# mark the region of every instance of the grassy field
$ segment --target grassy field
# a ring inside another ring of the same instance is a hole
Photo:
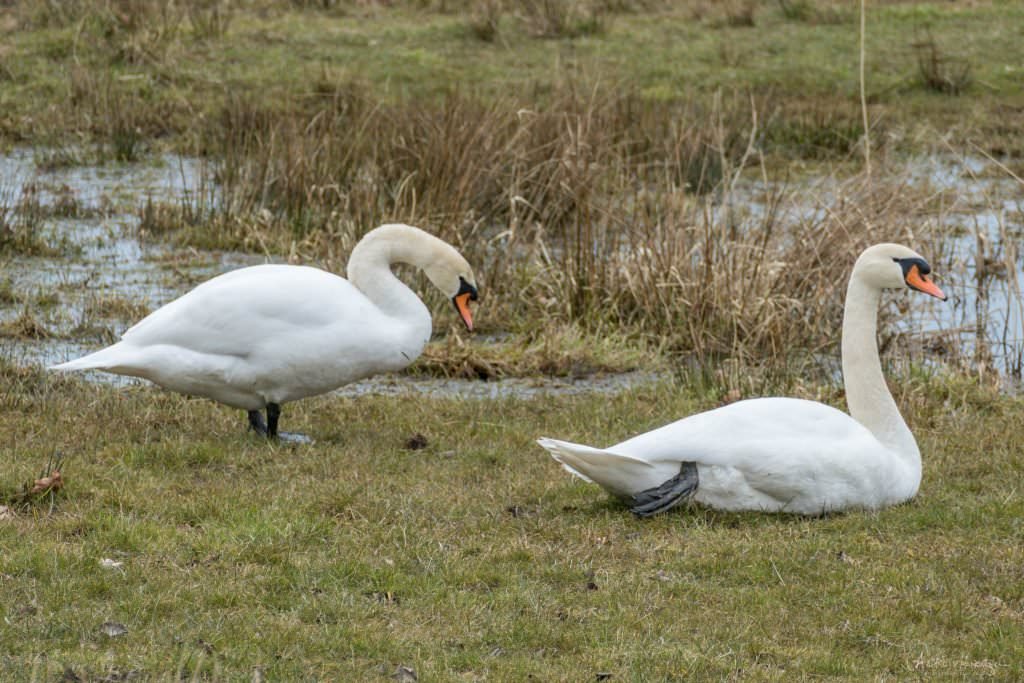
[[[528,2],[505,6],[493,1],[467,2],[325,3],[330,9],[317,11],[315,3],[266,0],[247,3],[186,2],[169,9],[163,3],[83,0],[67,3],[14,2],[1,12],[4,39],[0,130],[10,139],[66,145],[68,131],[101,137],[119,123],[135,124],[141,137],[173,135],[187,151],[203,133],[218,131],[221,111],[232,98],[249,98],[273,108],[315,111],[326,87],[341,83],[364,87],[383,100],[428,103],[453,90],[516,97],[536,102],[568,80],[638,91],[642,96],[662,100],[705,99],[718,89],[763,94],[773,105],[779,151],[789,155],[814,148],[814,137],[827,138],[830,124],[848,129],[859,124],[857,15],[847,3],[797,1],[787,2]],[[869,18],[867,80],[874,124],[884,130],[981,132],[980,139],[1018,147],[1022,97],[1017,53],[1024,11],[1014,2],[942,3],[872,2]],[[488,18],[496,30],[484,40],[475,27]],[[963,92],[963,99],[949,97],[948,91]]]
[[[1022,403],[955,378],[903,377],[893,384],[923,451],[925,474],[920,495],[909,504],[875,514],[855,513],[818,520],[684,510],[641,522],[593,486],[572,481],[532,440],[541,433],[605,444],[718,402],[697,385],[668,383],[618,395],[493,402],[406,398],[315,399],[287,412],[288,426],[317,435],[316,446],[274,447],[243,431],[242,413],[144,388],[117,391],[4,367],[0,482],[8,492],[34,477],[52,451],[63,453],[65,486],[52,505],[45,498],[0,524],[0,637],[3,680],[56,680],[68,668],[82,680],[248,680],[258,667],[267,680],[375,680],[406,666],[424,680],[621,680],[844,678],[848,679],[1015,680],[1024,675],[1024,504],[1019,490],[1024,464],[1016,435],[1024,433]],[[111,621],[128,632],[111,638],[100,628]],[[407,441],[423,434],[427,447],[410,451]],[[835,391],[812,395],[840,404]]]
[[[0,145],[35,148],[40,172],[156,160],[167,149],[204,160],[190,198],[90,204],[68,187],[34,186],[16,196],[0,177],[0,306],[19,313],[0,325],[0,340],[55,335],[95,346],[156,303],[95,291],[69,333],[60,313],[89,279],[31,293],[3,272],[9,264],[82,257],[55,227],[59,221],[129,214],[132,236],[173,247],[159,276],[188,282],[188,266],[225,247],[341,270],[356,239],[380,222],[407,220],[458,245],[482,284],[476,338],[455,330],[450,303],[429,295],[439,336],[409,373],[474,378],[560,376],[638,368],[664,375],[657,383],[616,394],[482,400],[404,396],[322,397],[286,406],[282,427],[313,434],[315,446],[267,444],[246,431],[241,412],[139,386],[118,389],[0,361],[0,656],[2,681],[257,680],[585,681],[714,680],[1019,680],[1024,678],[1024,412],[1020,396],[1000,394],[982,336],[992,311],[1024,302],[1017,280],[1022,214],[983,181],[1022,176],[1024,5],[1012,2],[868,2],[867,99],[874,172],[864,174],[856,11],[846,2],[547,0],[287,1],[19,0],[0,4]],[[884,299],[881,336],[894,394],[921,446],[925,477],[917,499],[894,509],[813,519],[717,513],[692,507],[640,522],[594,486],[573,481],[533,441],[541,434],[603,445],[736,397],[783,393],[844,405],[834,372],[843,291],[856,252],[876,241],[904,241],[928,256],[955,312],[925,337],[907,333],[905,295]],[[981,196],[915,181],[900,162],[935,155],[980,157],[988,165],[956,176],[992,194]],[[55,495],[26,493],[58,454],[65,486]],[[1006,367],[1022,371],[1020,339]],[[998,215],[992,232],[979,218]]]

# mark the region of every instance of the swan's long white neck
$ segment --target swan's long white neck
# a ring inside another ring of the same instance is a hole
[[[431,324],[431,318],[428,310],[419,297],[391,272],[391,265],[395,263],[406,263],[422,269],[431,261],[440,240],[416,228],[396,224],[379,227],[367,234],[352,251],[347,267],[347,278],[386,315],[408,322],[419,328],[426,327],[428,337]]]
[[[900,455],[914,469],[920,471],[921,464],[918,446],[911,432],[906,425],[887,386],[882,372],[877,343],[877,318],[881,295],[881,289],[864,281],[855,268],[849,283],[844,311],[842,334],[842,362],[847,401],[851,416],[870,430],[881,443]]]

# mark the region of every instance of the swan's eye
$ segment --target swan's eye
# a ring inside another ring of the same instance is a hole
[[[473,301],[477,301],[478,297],[477,289],[472,285],[469,284],[463,276],[459,276],[460,286],[456,296],[468,293],[469,295],[469,300]]]
[[[928,263],[922,259],[914,257],[906,258],[895,258],[894,256],[893,261],[900,265],[905,279],[908,275],[912,268],[916,267],[920,275],[927,275],[931,273],[931,269]]]

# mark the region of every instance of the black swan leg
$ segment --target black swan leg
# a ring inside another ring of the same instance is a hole
[[[633,496],[634,505],[630,508],[632,512],[639,517],[648,517],[667,510],[690,497],[697,489],[699,481],[696,463],[692,462],[682,462],[679,475],[666,481],[659,486],[639,492]]]
[[[267,412],[267,436],[270,438],[276,438],[278,435],[278,423],[281,411],[280,405],[275,403],[268,403],[266,408]]]
[[[267,436],[268,434],[267,426],[260,411],[256,410],[250,410],[248,413],[248,417],[250,428],[258,434],[262,436]]]

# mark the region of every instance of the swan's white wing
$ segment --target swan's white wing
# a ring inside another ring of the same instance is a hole
[[[244,357],[252,351],[256,340],[274,338],[289,331],[302,330],[308,333],[346,319],[353,325],[373,314],[374,308],[367,298],[347,280],[319,269],[297,266],[263,265],[231,271],[206,282],[154,312],[125,332],[122,338],[130,344],[140,346],[161,344],[182,347],[199,353]]]

